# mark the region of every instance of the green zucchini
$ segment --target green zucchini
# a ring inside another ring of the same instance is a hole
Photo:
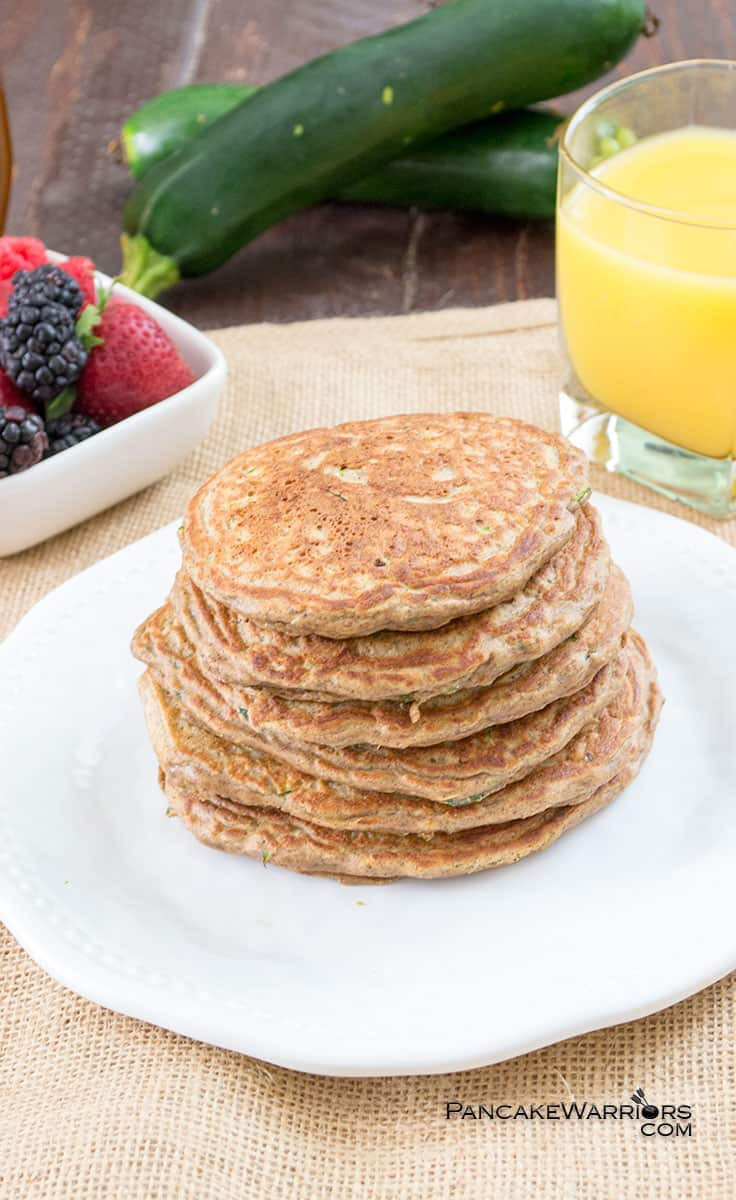
[[[512,217],[552,217],[555,212],[557,168],[557,139],[565,118],[555,113],[522,109],[447,133],[432,142],[386,164],[365,178],[339,189],[337,199],[352,201],[415,206],[419,208],[486,211]]]
[[[522,109],[452,131],[383,165],[365,179],[338,189],[334,199],[436,209],[484,211],[517,217],[552,217],[555,206],[558,132],[565,119],[556,113]],[[193,84],[164,93],[143,104],[123,125],[121,143],[130,172],[141,179],[152,165],[197,136],[215,120],[257,90],[252,86],[226,84]]]
[[[132,192],[123,215],[127,242],[122,280],[151,295],[183,276],[199,275],[217,267],[241,247],[277,221],[328,196],[406,150],[408,145],[425,142],[456,126],[572,90],[603,73],[624,54],[644,26],[644,0],[452,0],[411,22],[336,50],[272,82],[218,119],[201,135],[154,166]]]
[[[124,159],[133,177],[139,179],[156,163],[192,140],[222,115],[256,92],[256,86],[226,83],[198,83],[171,89],[144,102],[126,121],[122,130],[120,142]]]

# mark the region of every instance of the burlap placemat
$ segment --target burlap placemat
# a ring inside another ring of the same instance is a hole
[[[380,1080],[340,1080],[302,1075],[196,1043],[98,1008],[49,980],[3,929],[0,939],[0,1194],[1,1198],[259,1200],[328,1198],[507,1200],[624,1200],[629,1197],[729,1197],[736,1190],[734,977],[648,1019],[582,1037],[494,1067],[450,1076]],[[195,486],[238,449],[301,427],[409,410],[489,409],[555,427],[557,374],[555,312],[550,300],[468,311],[232,329],[213,334],[229,359],[230,379],[218,421],[208,439],[175,473],[146,492],[45,545],[0,563],[0,634],[4,634],[41,595],[84,567],[178,515]],[[445,1119],[445,1102],[526,1105],[568,1100],[623,1104],[637,1086],[654,1102],[692,1105],[692,1131],[678,1136],[642,1136],[638,1121]],[[600,489],[688,517],[685,512],[623,480],[598,475]],[[736,545],[736,525],[689,517]],[[654,939],[658,920],[677,920],[677,913],[661,913],[650,909]],[[458,1020],[464,1005],[484,1000],[458,996]]]

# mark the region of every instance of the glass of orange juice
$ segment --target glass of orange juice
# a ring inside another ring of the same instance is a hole
[[[12,149],[10,131],[2,83],[0,78],[0,236],[4,231],[5,219],[7,210],[12,170]]]
[[[715,517],[736,516],[736,62],[694,59],[646,71],[609,86],[584,103],[569,122],[560,147],[557,218],[557,291],[566,370],[560,401],[562,431],[593,460]]]

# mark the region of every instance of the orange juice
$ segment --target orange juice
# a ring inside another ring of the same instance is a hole
[[[0,81],[0,235],[4,232],[4,228],[12,173],[12,147],[4,93]]]
[[[649,137],[601,162],[590,175],[618,195],[619,202],[590,183],[577,183],[562,200],[557,225],[557,285],[562,325],[569,358],[582,385],[600,405],[690,451],[717,458],[736,454],[736,132],[692,125]],[[636,206],[636,202],[655,207],[657,214]]]

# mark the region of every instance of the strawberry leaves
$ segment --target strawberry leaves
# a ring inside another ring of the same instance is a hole
[[[85,350],[89,352],[93,347],[104,344],[104,339],[94,333],[95,327],[99,324],[102,315],[111,295],[114,285],[114,281],[107,289],[99,288],[96,304],[89,304],[82,310],[77,319],[75,327],[75,331]]]
[[[94,334],[94,327],[100,322],[101,312],[99,306],[89,304],[82,311],[76,321],[75,331],[85,350],[89,351],[94,347],[103,343],[103,339]]]
[[[50,401],[46,402],[44,409],[45,422],[48,422],[59,418],[66,415],[73,407],[76,399],[76,390],[74,386],[70,386],[65,388]]]

